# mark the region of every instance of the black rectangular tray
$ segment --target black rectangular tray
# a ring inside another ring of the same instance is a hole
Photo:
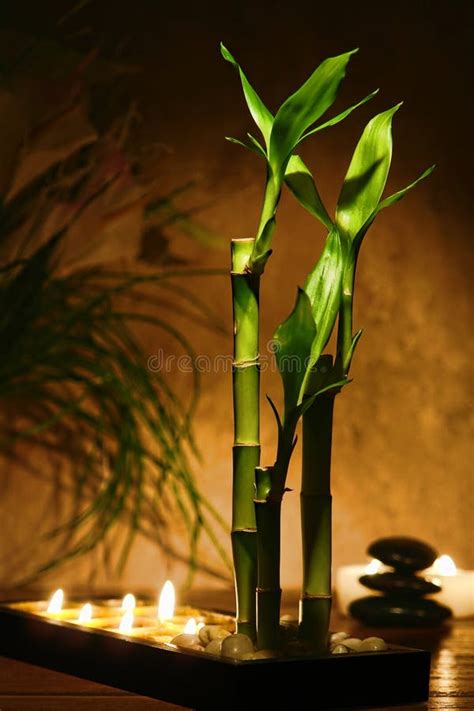
[[[430,653],[426,651],[395,647],[382,652],[248,661],[225,660],[198,652],[183,651],[91,628],[82,628],[66,622],[47,619],[0,604],[0,654],[153,698],[204,711],[238,711],[310,708],[314,710],[388,706],[424,702],[429,694]]]

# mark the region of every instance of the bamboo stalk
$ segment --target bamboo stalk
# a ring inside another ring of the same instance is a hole
[[[341,374],[347,374],[350,366],[350,358],[353,335],[352,331],[353,327],[353,296],[355,275],[356,263],[356,259],[345,268],[343,275],[342,286],[341,304],[339,312],[339,317],[337,339],[337,357]]]
[[[256,491],[255,506],[257,529],[258,574],[257,599],[257,644],[259,649],[277,649],[280,645],[280,610],[281,598],[280,575],[281,500],[275,500],[270,497],[273,467],[257,467],[255,472],[256,476]]]
[[[303,585],[300,603],[300,637],[311,644],[320,654],[327,650],[327,646],[331,605],[331,538],[332,500],[330,486],[331,456],[333,415],[335,392],[331,391],[318,396],[303,416],[303,453],[302,468],[301,513],[303,560]],[[332,367],[332,356],[323,356],[318,361],[311,385],[313,393],[320,388],[324,374]]]
[[[233,301],[234,336],[233,385],[234,419],[232,543],[235,576],[237,631],[256,639],[257,539],[257,535],[254,503],[255,489],[255,469],[260,462],[259,424],[259,276],[248,272],[247,265],[254,246],[254,239],[231,240],[231,277]]]

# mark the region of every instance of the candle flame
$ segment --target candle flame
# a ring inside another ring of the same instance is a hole
[[[190,618],[185,625],[183,630],[184,634],[196,635],[197,631],[197,624],[195,618]]]
[[[372,559],[369,564],[365,567],[365,574],[369,575],[373,575],[378,573],[381,569],[383,565],[381,561],[376,559]]]
[[[172,582],[168,580],[165,583],[161,592],[158,605],[158,618],[161,623],[172,618],[174,614],[175,604],[175,590]]]
[[[64,593],[62,589],[57,589],[51,598],[47,608],[47,613],[58,613],[61,611],[64,599]]]
[[[119,627],[119,631],[124,634],[130,633],[133,627],[134,617],[133,610],[128,608],[125,612],[120,622]]]
[[[122,602],[122,606],[121,607],[122,611],[132,611],[135,609],[136,605],[136,600],[134,595],[130,593],[127,593],[124,597]]]
[[[83,624],[86,623],[90,622],[92,618],[92,606],[90,603],[86,603],[81,609],[79,614],[78,621],[78,622]]]
[[[452,558],[448,555],[444,554],[437,558],[434,562],[432,567],[431,572],[436,575],[449,576],[455,576],[457,572],[456,566]]]

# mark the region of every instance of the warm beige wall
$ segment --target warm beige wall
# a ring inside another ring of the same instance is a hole
[[[208,223],[227,236],[247,236],[254,231],[261,194],[262,171],[257,159],[222,141],[223,134],[243,136],[250,127],[234,73],[218,58],[217,40],[223,38],[247,68],[260,92],[274,105],[323,57],[359,45],[361,49],[342,95],[346,105],[380,85],[382,96],[345,123],[308,144],[303,155],[316,172],[324,199],[332,207],[354,143],[368,116],[404,98],[406,103],[395,120],[395,153],[390,188],[398,189],[434,161],[439,165],[433,177],[379,219],[363,246],[358,277],[355,325],[365,330],[355,358],[352,383],[338,399],[334,442],[334,557],[336,565],[362,559],[367,545],[375,537],[393,534],[415,535],[427,540],[465,566],[473,567],[472,386],[472,259],[469,149],[472,113],[469,97],[467,5],[458,1],[443,15],[444,2],[400,2],[392,15],[385,3],[348,3],[323,11],[318,2],[274,4],[270,14],[246,2],[211,11],[206,4],[191,11],[152,11],[144,1],[129,21],[136,34],[131,51],[135,61],[145,63],[144,71],[131,81],[144,115],[142,140],[162,140],[174,149],[157,167],[166,187],[194,178],[199,179],[198,197],[213,204],[203,214]],[[281,207],[275,249],[262,285],[263,345],[291,307],[295,289],[321,248],[322,231],[285,195]],[[206,374],[196,432],[205,458],[199,477],[203,490],[225,514],[230,510],[231,398],[229,375]],[[293,462],[289,485],[296,489],[286,497],[284,511],[283,584],[298,585],[300,574],[298,527],[298,451]],[[137,545],[127,570],[128,583],[152,584],[166,575],[157,553],[144,543]],[[3,551],[26,532],[15,513],[22,506],[11,485],[4,500]],[[198,288],[223,318],[231,319],[228,281],[216,279]],[[193,341],[200,352],[211,355],[230,352],[231,340],[193,329]],[[271,461],[275,435],[271,413],[264,404],[262,434],[264,461]],[[201,254],[196,248],[194,256],[199,264],[226,265],[227,251]],[[265,375],[263,388],[274,396],[280,392],[277,378]],[[115,32],[122,32],[126,19],[118,17]],[[31,488],[21,483],[27,501],[32,499]]]

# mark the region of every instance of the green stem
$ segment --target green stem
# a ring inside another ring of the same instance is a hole
[[[281,193],[281,183],[273,177],[270,167],[268,166],[268,171],[264,197],[259,226],[258,228],[256,240],[260,237],[268,221],[275,215],[280,197]]]
[[[273,467],[264,468],[256,467],[256,490],[255,507],[257,527],[258,573],[257,602],[257,637],[259,649],[277,649],[280,645],[280,605],[281,601],[280,570],[281,505],[281,501],[274,501],[269,498]]]
[[[239,632],[256,639],[257,539],[255,509],[253,501],[255,493],[255,469],[259,463],[260,455],[259,432],[259,277],[245,270],[254,245],[254,239],[232,240],[231,253],[231,275],[233,302],[234,330],[233,394],[234,410],[233,487],[232,542],[235,575],[237,626]]]
[[[296,441],[295,437],[296,429],[299,417],[293,413],[289,416],[285,415],[282,428],[279,432],[277,452],[276,458],[273,469],[271,490],[269,496],[274,501],[281,501],[285,492],[286,482],[291,458]]]
[[[341,365],[343,375],[348,373],[350,365],[350,358],[353,334],[353,294],[356,264],[356,259],[350,261],[343,274],[342,287],[341,304],[339,312],[339,318],[337,340],[337,349],[338,359]]]
[[[332,500],[330,488],[331,453],[334,400],[335,394],[330,392],[317,397],[315,401],[303,416],[303,450],[301,504],[302,541],[303,551],[303,586],[300,604],[300,637],[310,643],[320,653],[326,652],[331,606],[331,519]],[[313,392],[322,386],[317,381],[322,379],[332,364],[332,356],[324,356],[319,359],[312,384],[314,388]]]
[[[262,274],[264,269],[265,264],[271,252],[271,242],[272,236],[275,226],[275,216],[281,193],[281,181],[273,176],[270,166],[267,166],[267,177],[264,197],[259,225],[252,252],[248,264],[248,269],[256,274]]]

